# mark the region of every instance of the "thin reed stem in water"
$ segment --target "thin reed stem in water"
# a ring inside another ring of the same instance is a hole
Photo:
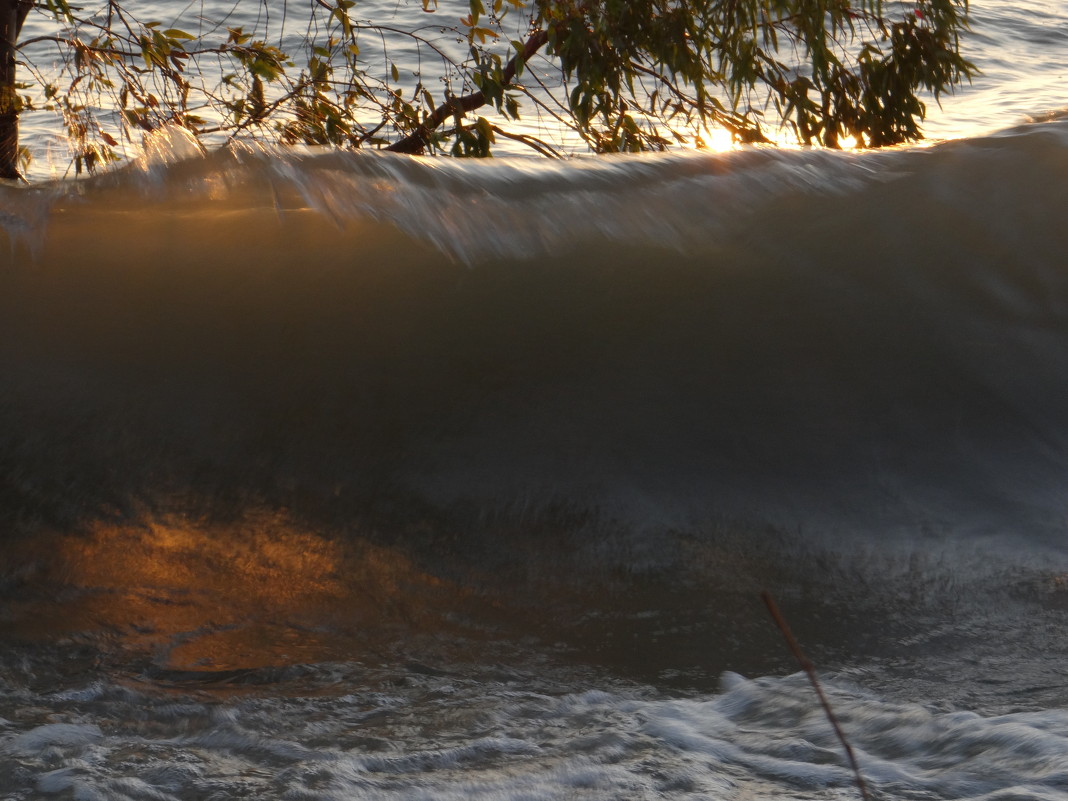
[[[760,594],[763,600],[792,653],[806,674],[815,691],[826,716],[841,743],[854,774],[856,784],[864,801],[873,801],[861,773],[852,748],[818,680],[813,663],[805,655],[770,593],[765,590]]]

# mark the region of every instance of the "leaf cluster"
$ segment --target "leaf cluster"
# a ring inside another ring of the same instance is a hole
[[[922,135],[920,124],[927,112],[921,94],[939,95],[968,81],[976,69],[960,54],[960,34],[966,27],[967,0],[919,0],[913,3],[885,4],[879,0],[648,0],[537,0],[536,24],[550,30],[548,51],[556,57],[570,86],[566,107],[596,150],[643,149],[699,139],[703,128],[723,127],[743,142],[765,142],[784,126],[802,143],[836,147],[847,137],[870,147],[918,140]]]
[[[470,0],[459,10],[454,3],[418,0],[429,24],[407,31],[360,18],[357,0],[311,0],[289,13],[306,27],[296,46],[285,31],[199,22],[189,25],[137,19],[119,0],[107,0],[106,10],[89,12],[61,0],[41,0],[34,12],[46,16],[56,33],[20,42],[21,63],[33,80],[19,84],[20,109],[52,109],[63,119],[76,173],[122,158],[143,133],[178,124],[207,144],[246,138],[297,144],[486,156],[501,137],[521,142],[545,154],[557,154],[559,145],[512,128],[523,112],[560,132],[570,132],[595,152],[658,150],[677,144],[702,145],[712,128],[724,128],[741,142],[768,142],[787,132],[803,144],[883,146],[920,139],[926,104],[969,80],[976,70],[960,53],[960,37],[967,24],[967,0],[918,0],[892,3],[879,0]],[[61,62],[58,71],[45,66],[40,48],[48,43]],[[402,68],[391,54],[397,49],[406,53]]]

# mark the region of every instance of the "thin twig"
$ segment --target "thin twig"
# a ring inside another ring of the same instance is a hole
[[[804,654],[770,593],[765,590],[760,594],[763,600],[792,653],[808,677],[815,691],[826,716],[842,745],[854,774],[856,784],[864,801],[872,801],[852,748],[846,737],[818,680],[813,663]]]

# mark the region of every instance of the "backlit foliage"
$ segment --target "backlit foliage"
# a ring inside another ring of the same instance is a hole
[[[558,154],[560,145],[514,125],[518,119],[539,119],[596,152],[659,150],[677,144],[702,146],[711,128],[727,129],[738,142],[764,142],[787,133],[803,144],[882,146],[919,139],[927,102],[967,81],[974,69],[959,52],[959,37],[966,24],[967,0],[919,0],[900,4],[873,0],[516,0],[410,0],[427,24],[415,30],[398,30],[363,17],[357,0],[288,0],[286,30],[198,23],[196,27],[169,27],[150,18],[152,4],[108,1],[103,7],[76,7],[66,0],[42,0],[31,13],[46,16],[51,34],[26,37],[19,43],[19,108],[58,111],[73,149],[73,164],[78,173],[118,159],[146,132],[177,124],[208,145],[241,140],[485,156],[503,136],[547,154]],[[38,56],[46,43],[60,69]],[[407,54],[404,68],[390,56],[396,47]]]

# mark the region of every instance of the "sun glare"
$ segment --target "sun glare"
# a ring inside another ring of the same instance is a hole
[[[701,138],[704,146],[711,150],[718,152],[726,152],[735,148],[732,133],[726,129],[722,128],[706,128],[702,131]]]
[[[740,147],[729,130],[722,128],[706,128],[701,129],[698,147],[717,152],[728,152]],[[764,134],[769,136],[773,144],[777,147],[785,149],[798,149],[802,147],[785,127],[776,132],[765,130]],[[839,148],[844,151],[853,151],[863,149],[863,142],[857,136],[843,136],[839,141]]]

